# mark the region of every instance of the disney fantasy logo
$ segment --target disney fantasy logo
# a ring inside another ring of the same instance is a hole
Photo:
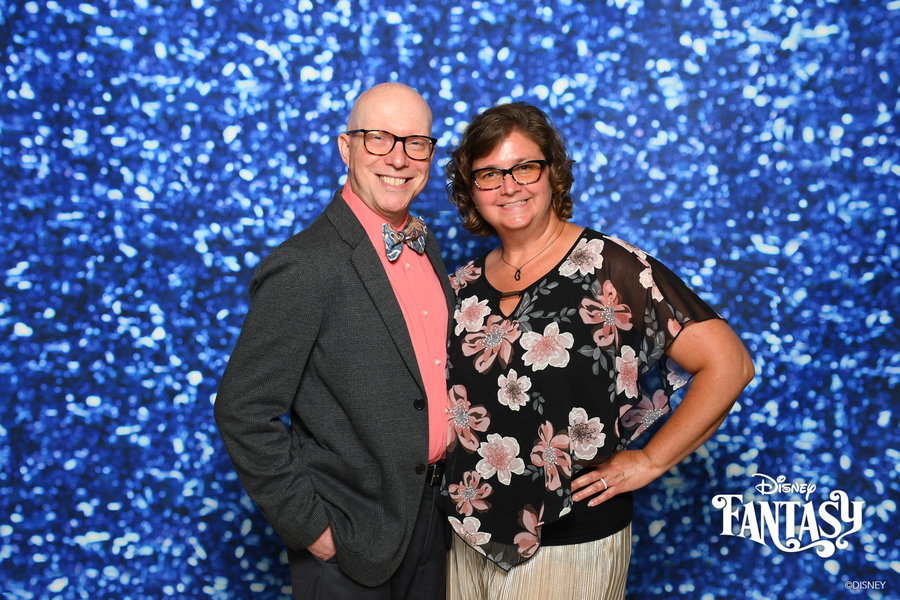
[[[850,545],[844,538],[861,529],[864,501],[851,501],[845,491],[833,490],[828,496],[829,500],[820,502],[810,501],[810,495],[817,489],[815,484],[798,481],[789,482],[785,476],[781,475],[775,478],[757,472],[758,483],[753,487],[763,496],[774,496],[780,494],[802,495],[803,500],[770,500],[743,502],[740,494],[722,494],[712,497],[713,506],[722,511],[722,535],[742,537],[767,546],[771,545],[784,552],[798,552],[812,548],[822,557],[831,557],[837,549],[845,549]]]

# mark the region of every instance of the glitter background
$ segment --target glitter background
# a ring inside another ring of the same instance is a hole
[[[470,115],[501,101],[524,100],[545,108],[565,135],[576,163],[576,221],[632,241],[660,257],[724,314],[749,346],[759,374],[721,430],[701,450],[639,495],[628,598],[827,599],[865,594],[844,590],[847,581],[883,581],[887,589],[868,598],[897,597],[900,582],[896,524],[898,445],[893,412],[898,370],[895,271],[898,197],[897,72],[900,1],[667,1],[418,3],[383,0],[326,3],[226,0],[84,2],[0,0],[0,236],[5,284],[0,300],[0,385],[6,391],[0,413],[0,589],[5,599],[287,598],[290,580],[280,543],[242,491],[212,423],[214,393],[247,307],[246,285],[261,256],[316,216],[343,179],[335,139],[358,92],[382,80],[401,80],[419,89],[432,104],[440,150],[431,181],[416,207],[439,235],[449,268],[488,246],[459,230],[444,195],[441,167]],[[755,472],[817,482],[816,501],[837,488],[866,503],[863,529],[829,560],[806,551],[790,555],[743,539],[719,536],[721,517],[710,505],[713,494],[751,491]]]

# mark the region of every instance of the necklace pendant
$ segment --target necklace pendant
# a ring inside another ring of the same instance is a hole
[[[521,279],[521,273],[520,269],[516,269],[515,273],[514,274],[514,278],[517,282],[518,281]]]

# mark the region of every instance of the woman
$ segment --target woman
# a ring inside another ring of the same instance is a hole
[[[455,536],[449,560],[448,591],[450,599],[622,598],[630,554],[632,490],[645,486],[690,454],[717,429],[754,371],[745,347],[726,323],[667,268],[632,244],[570,223],[572,170],[562,139],[541,110],[525,104],[507,104],[488,109],[473,120],[448,166],[450,200],[457,206],[463,225],[475,234],[498,236],[500,246],[460,268],[451,279],[458,299],[449,346],[449,435],[445,498]],[[669,409],[669,396],[689,380],[694,380],[679,407],[640,451],[625,447]]]

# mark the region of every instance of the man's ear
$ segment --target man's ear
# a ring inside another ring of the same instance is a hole
[[[350,137],[347,133],[342,133],[337,137],[337,142],[342,159],[345,165],[349,166],[350,144]]]

